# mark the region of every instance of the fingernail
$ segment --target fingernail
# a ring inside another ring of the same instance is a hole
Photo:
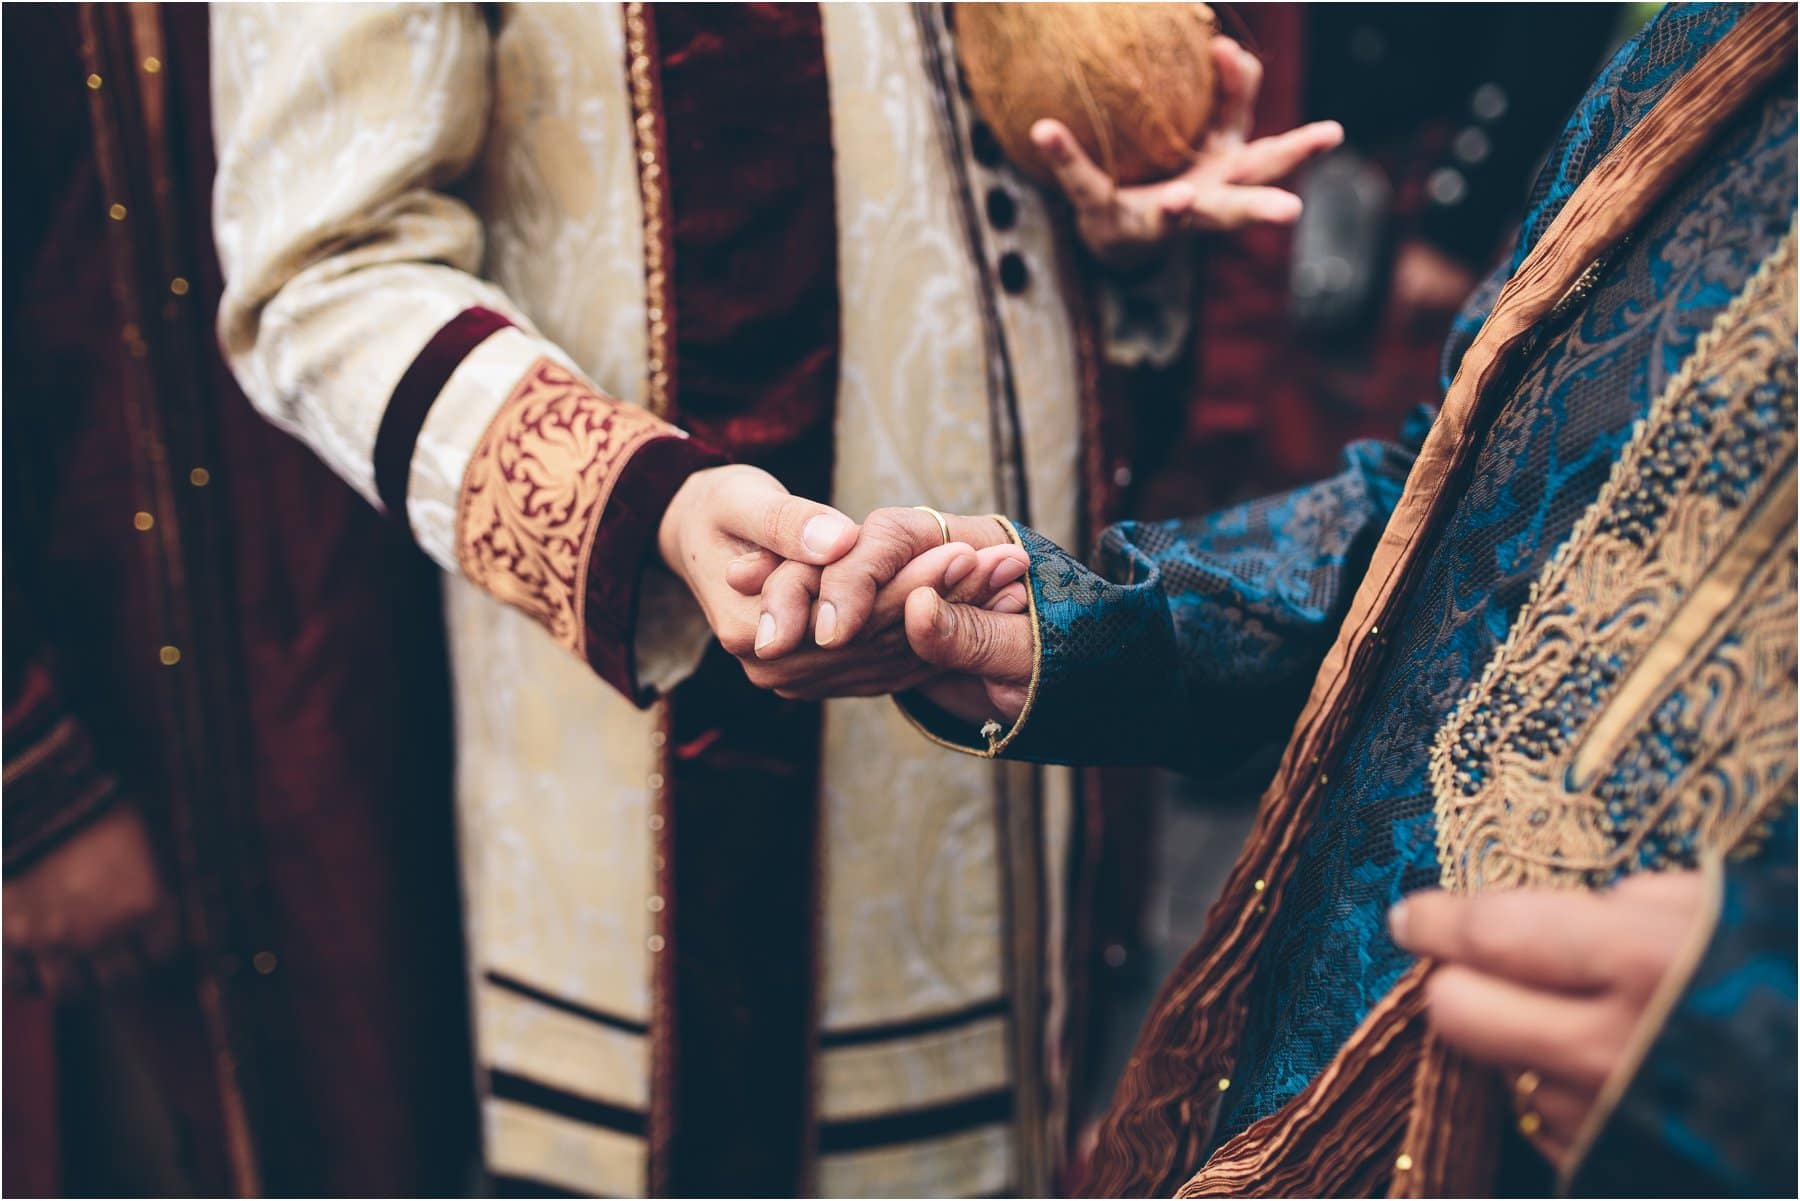
[[[976,559],[974,555],[959,555],[950,563],[945,572],[944,580],[947,587],[953,587],[966,577],[976,564]]]
[[[821,514],[809,520],[802,529],[801,539],[803,546],[811,553],[821,555],[831,553],[848,524],[846,518],[833,514]]]
[[[754,648],[759,652],[775,638],[776,624],[772,614],[764,612],[759,617]]]
[[[999,599],[991,607],[993,612],[1009,615],[1014,615],[1026,612],[1027,608],[1026,602],[1018,597],[1007,596]]]
[[[835,632],[837,617],[834,604],[825,602],[820,605],[815,628],[815,640],[819,646],[829,645]]]
[[[942,598],[934,592],[934,601],[937,610],[934,616],[934,627],[940,636],[947,639],[954,635],[954,618],[949,605],[942,602]]]
[[[1026,574],[1028,563],[1016,558],[1008,558],[1000,563],[994,570],[990,580],[990,588],[995,589],[1002,588],[1022,578]]]
[[[1408,920],[1407,907],[1407,902],[1403,900],[1390,908],[1388,916],[1388,922],[1391,935],[1396,943],[1404,945]]]

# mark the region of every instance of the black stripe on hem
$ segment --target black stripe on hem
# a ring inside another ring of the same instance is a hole
[[[908,1021],[854,1027],[824,1032],[820,1036],[820,1048],[864,1045],[877,1042],[892,1041],[939,1032],[988,1018],[1005,1016],[1009,1011],[1006,998],[997,998],[961,1009]]]
[[[822,1122],[818,1126],[818,1147],[821,1154],[841,1153],[916,1142],[959,1133],[975,1127],[1009,1121],[1013,1113],[1013,1098],[1010,1089],[1001,1089],[947,1104],[870,1118]]]
[[[571,1015],[630,1034],[647,1035],[648,1029],[646,1024],[591,1008],[576,1002],[556,996],[504,974],[489,971],[483,974],[487,983]]]
[[[502,1070],[490,1069],[488,1073],[489,1095],[494,1098],[522,1105],[578,1122],[641,1138],[646,1133],[646,1117],[644,1113],[577,1095]]]

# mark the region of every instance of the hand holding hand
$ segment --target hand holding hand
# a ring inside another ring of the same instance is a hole
[[[1566,1166],[1575,1141],[1603,1085],[1624,1059],[1640,1018],[1683,946],[1700,910],[1704,882],[1696,871],[1635,875],[1604,894],[1529,888],[1464,896],[1437,891],[1414,894],[1389,911],[1394,940],[1409,952],[1438,961],[1426,987],[1430,1022],[1438,1036],[1476,1060],[1503,1069],[1511,1081],[1520,1130],[1559,1168]]]
[[[179,943],[179,922],[175,900],[162,883],[143,821],[134,807],[122,803],[100,816],[3,887],[5,976],[9,989],[63,997],[94,984],[111,985],[137,974],[146,964],[167,956]]]
[[[753,649],[757,662],[744,664],[753,682],[790,696],[873,695],[908,690],[936,673],[909,648],[903,625],[907,596],[920,588],[938,588],[957,601],[1020,613],[1026,606],[1021,580],[1027,565],[1025,553],[1007,540],[1003,527],[991,518],[944,517],[952,532],[970,539],[943,544],[944,529],[930,513],[913,508],[878,509],[862,524],[856,546],[837,561],[822,568],[798,561],[780,562],[767,552],[750,552],[731,563],[727,580],[736,591],[759,599],[761,610]]]
[[[1231,38],[1216,35],[1212,43],[1218,90],[1218,116],[1190,167],[1171,180],[1123,188],[1087,157],[1066,126],[1052,119],[1039,120],[1032,129],[1031,138],[1075,210],[1080,238],[1100,261],[1120,268],[1149,260],[1178,235],[1199,230],[1233,231],[1257,224],[1286,225],[1298,220],[1302,202],[1295,194],[1271,185],[1311,158],[1342,143],[1344,129],[1335,121],[1314,122],[1280,134],[1248,140],[1263,70],[1259,61]]]

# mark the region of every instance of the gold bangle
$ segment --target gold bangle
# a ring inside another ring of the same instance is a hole
[[[913,508],[931,515],[936,521],[943,539],[942,545],[948,545],[952,540],[947,520],[944,514],[934,508],[924,505],[915,505]]]

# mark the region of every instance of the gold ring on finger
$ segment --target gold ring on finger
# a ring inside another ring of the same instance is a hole
[[[942,537],[942,545],[948,545],[952,540],[947,520],[944,514],[934,508],[924,505],[915,505],[915,509],[931,515],[935,520],[940,530]]]

